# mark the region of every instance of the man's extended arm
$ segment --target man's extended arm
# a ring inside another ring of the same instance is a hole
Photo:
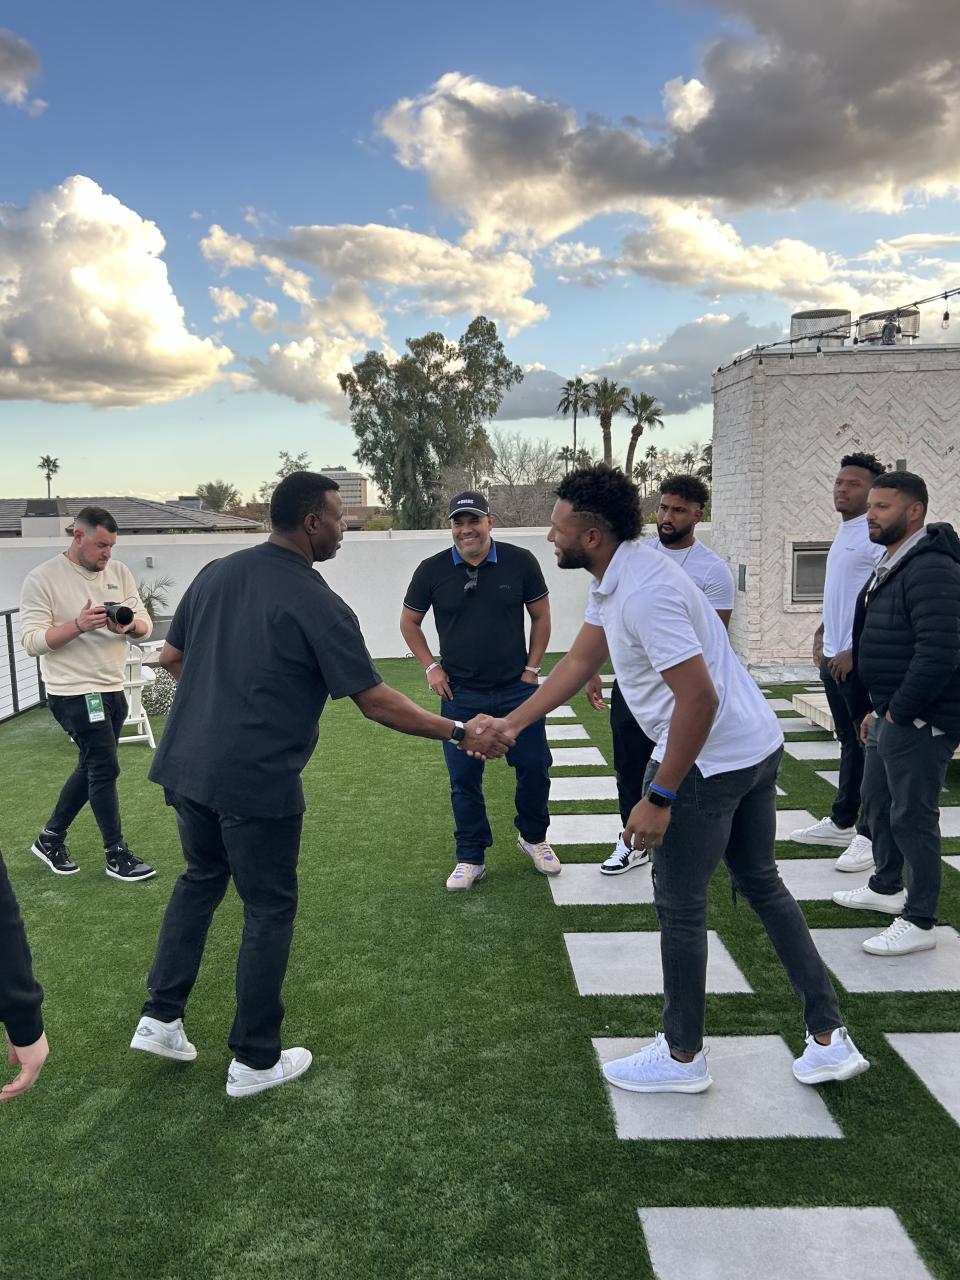
[[[527,659],[527,667],[539,667],[548,647],[551,631],[549,596],[545,596],[525,606],[532,622],[531,626]],[[521,678],[531,683],[535,683],[539,680],[536,673],[525,671]]]
[[[602,627],[584,623],[569,652],[553,669],[549,676],[536,692],[501,722],[516,734],[576,694],[592,676],[598,672],[608,656],[606,641]]]
[[[351,696],[365,717],[399,732],[442,741],[450,741],[453,724],[451,720],[426,711],[403,694],[383,682]],[[489,758],[495,758],[505,753],[513,743],[513,735],[505,737],[494,728],[487,717],[484,724],[479,724],[476,717],[464,725],[468,735],[460,745],[463,750]]]

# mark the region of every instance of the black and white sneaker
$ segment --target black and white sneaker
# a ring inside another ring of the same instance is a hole
[[[601,874],[608,875],[619,875],[637,867],[641,867],[650,863],[650,853],[644,848],[628,848],[624,842],[621,833],[614,851],[599,867]]]
[[[155,876],[155,870],[130,851],[125,842],[121,843],[106,850],[106,874],[111,877],[123,881],[139,881]]]
[[[79,871],[79,866],[71,860],[68,849],[61,836],[44,829],[38,835],[31,847],[31,851],[39,858],[57,875],[72,875]]]

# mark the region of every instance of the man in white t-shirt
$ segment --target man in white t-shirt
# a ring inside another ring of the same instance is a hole
[[[572,472],[559,484],[549,535],[561,569],[589,569],[594,578],[585,620],[572,647],[532,697],[490,728],[513,735],[575,694],[610,657],[627,705],[655,746],[646,777],[646,791],[629,816],[624,840],[654,850],[654,897],[660,924],[664,989],[663,1032],[641,1052],[603,1066],[609,1083],[636,1092],[701,1092],[712,1083],[702,1048],[705,1012],[708,885],[720,860],[725,862],[734,885],[759,916],[793,986],[803,1000],[808,1033],[805,1051],[794,1063],[795,1078],[809,1084],[852,1078],[869,1067],[845,1031],[833,986],[798,905],[781,882],[775,861],[776,779],[784,740],[775,716],[731,648],[722,623],[701,592],[669,559],[636,542],[641,516],[636,488],[620,471],[601,464]]]
[[[703,518],[710,493],[706,486],[696,475],[672,474],[664,479],[660,487],[661,495],[656,517],[658,537],[652,548],[675,562],[700,589],[727,628],[734,607],[735,585],[730,569],[722,558],[696,539],[694,531]],[[611,691],[610,714],[614,765],[621,818],[623,824],[642,794],[645,773],[654,745],[634,719],[615,680]],[[611,855],[600,864],[599,871],[606,876],[623,874],[631,869],[649,864],[650,856],[647,850],[627,848],[621,835]],[[598,676],[587,688],[587,695],[595,709],[603,710],[604,704]]]
[[[853,666],[852,637],[856,598],[884,553],[884,548],[870,541],[866,514],[871,484],[885,469],[872,454],[854,453],[843,457],[833,488],[833,501],[842,519],[827,557],[822,623],[814,635],[813,660],[818,665],[841,750],[837,796],[830,814],[808,827],[792,831],[790,839],[805,844],[831,846],[845,849],[834,865],[839,872],[858,872],[873,869],[874,860],[870,831],[860,812],[860,794],[864,765],[864,749],[860,739],[860,716],[856,701],[855,682],[849,678]]]

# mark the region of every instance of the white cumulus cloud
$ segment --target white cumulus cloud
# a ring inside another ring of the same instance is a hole
[[[0,399],[37,399],[108,406],[165,402],[193,394],[220,379],[233,354],[226,348],[189,332],[161,256],[166,244],[157,226],[103,191],[91,179],[75,175],[56,188],[38,193],[25,208],[0,206]]]

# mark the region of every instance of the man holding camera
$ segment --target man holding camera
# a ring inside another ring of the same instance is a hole
[[[32,852],[58,876],[78,873],[65,842],[71,823],[89,800],[103,840],[107,875],[119,881],[140,881],[154,876],[156,872],[129,849],[122,835],[116,779],[120,772],[116,745],[128,710],[123,688],[129,641],[148,637],[153,629],[130,569],[111,558],[119,527],[111,514],[102,508],[86,506],[76,515],[69,549],[34,569],[24,581],[20,606],[21,642],[28,655],[38,657],[52,715],[79,748],[78,764],[64,785],[51,817],[32,845]]]

